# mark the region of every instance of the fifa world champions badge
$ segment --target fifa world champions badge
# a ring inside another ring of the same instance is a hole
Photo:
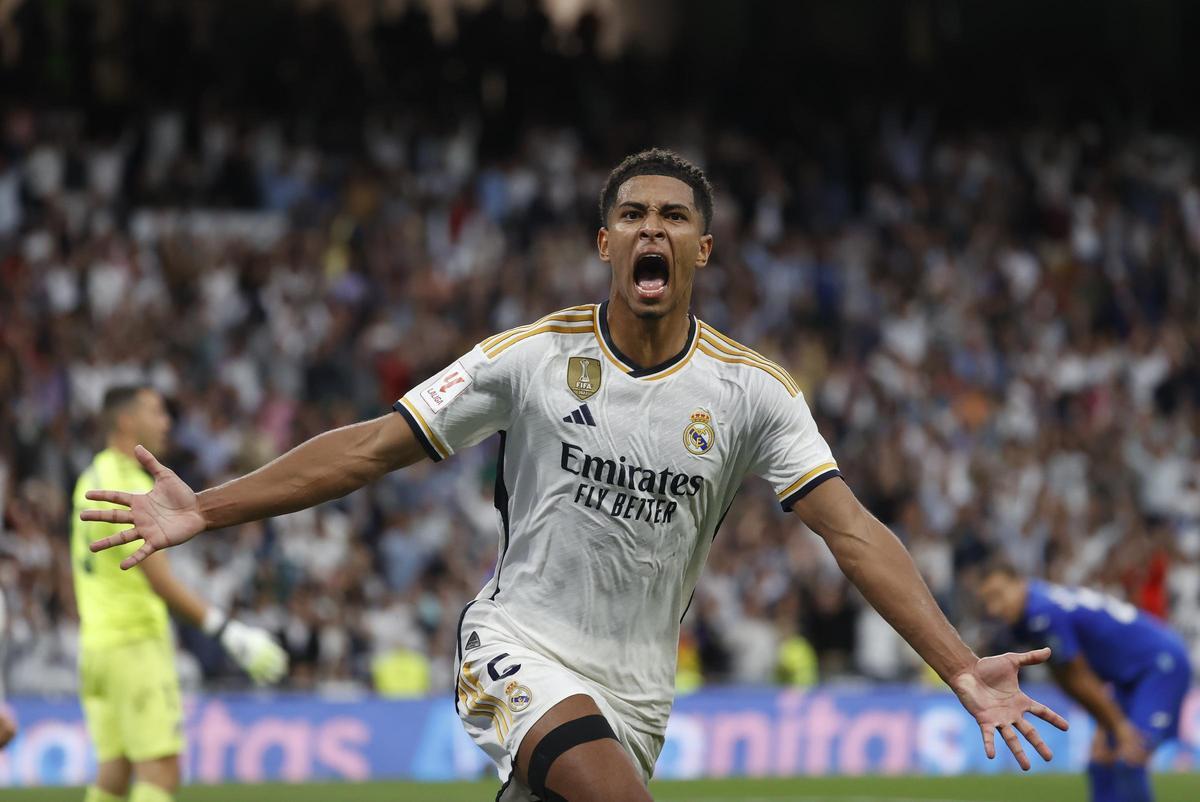
[[[711,413],[707,409],[700,408],[691,413],[689,422],[684,429],[683,442],[686,449],[693,454],[702,455],[708,452],[712,447],[715,441],[715,430],[713,426]]]
[[[583,357],[570,357],[568,361],[567,382],[568,389],[581,401],[585,401],[592,396],[600,389],[601,381],[601,365],[598,359]]]

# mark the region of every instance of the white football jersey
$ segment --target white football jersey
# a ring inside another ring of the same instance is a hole
[[[839,471],[798,388],[785,370],[691,316],[686,347],[663,364],[643,369],[621,354],[609,335],[605,304],[573,307],[485,340],[439,374],[409,391],[394,407],[408,420],[431,458],[438,461],[499,431],[501,437],[495,499],[501,531],[496,572],[477,597],[499,603],[532,649],[607,690],[617,711],[662,732],[672,703],[680,623],[721,522],[746,474],[757,474],[771,482],[784,509]]]

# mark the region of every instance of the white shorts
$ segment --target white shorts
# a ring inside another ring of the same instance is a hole
[[[532,650],[522,639],[512,621],[498,602],[485,599],[472,602],[464,611],[458,633],[456,709],[467,733],[497,766],[498,777],[504,785],[496,802],[532,802],[537,799],[513,774],[512,767],[522,740],[531,727],[552,707],[570,696],[582,694],[593,698],[644,779],[647,783],[663,744],[664,734],[648,732],[622,719],[614,711],[603,689],[558,663]]]

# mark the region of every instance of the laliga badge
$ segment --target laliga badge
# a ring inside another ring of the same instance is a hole
[[[420,397],[431,414],[436,414],[461,394],[472,382],[472,378],[460,361],[456,361],[449,366],[445,372],[430,380],[421,391]]]
[[[698,409],[691,414],[689,422],[685,428],[683,435],[683,442],[686,449],[691,453],[697,455],[703,455],[711,449],[715,441],[715,431],[713,427],[711,413],[704,409]]]
[[[526,687],[517,683],[516,681],[510,681],[505,687],[505,694],[509,707],[515,712],[519,712],[525,709],[531,704],[532,698],[530,690]]]

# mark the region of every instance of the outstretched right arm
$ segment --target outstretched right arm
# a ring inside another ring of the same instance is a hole
[[[143,545],[120,564],[124,570],[136,565],[157,550],[185,542],[198,533],[297,511],[344,496],[391,471],[418,462],[427,455],[407,422],[398,413],[389,415],[328,431],[305,442],[252,473],[197,494],[141,446],[136,449],[136,457],[156,481],[153,489],[145,494],[105,490],[88,491],[87,499],[121,504],[129,509],[84,510],[80,517],[84,520],[131,524],[132,528],[90,544],[93,552],[142,538]]]
[[[220,528],[297,511],[346,495],[394,470],[413,464],[426,457],[407,422],[399,414],[388,414],[378,418],[328,431],[305,442],[254,472],[199,494],[197,498],[208,529]]]

